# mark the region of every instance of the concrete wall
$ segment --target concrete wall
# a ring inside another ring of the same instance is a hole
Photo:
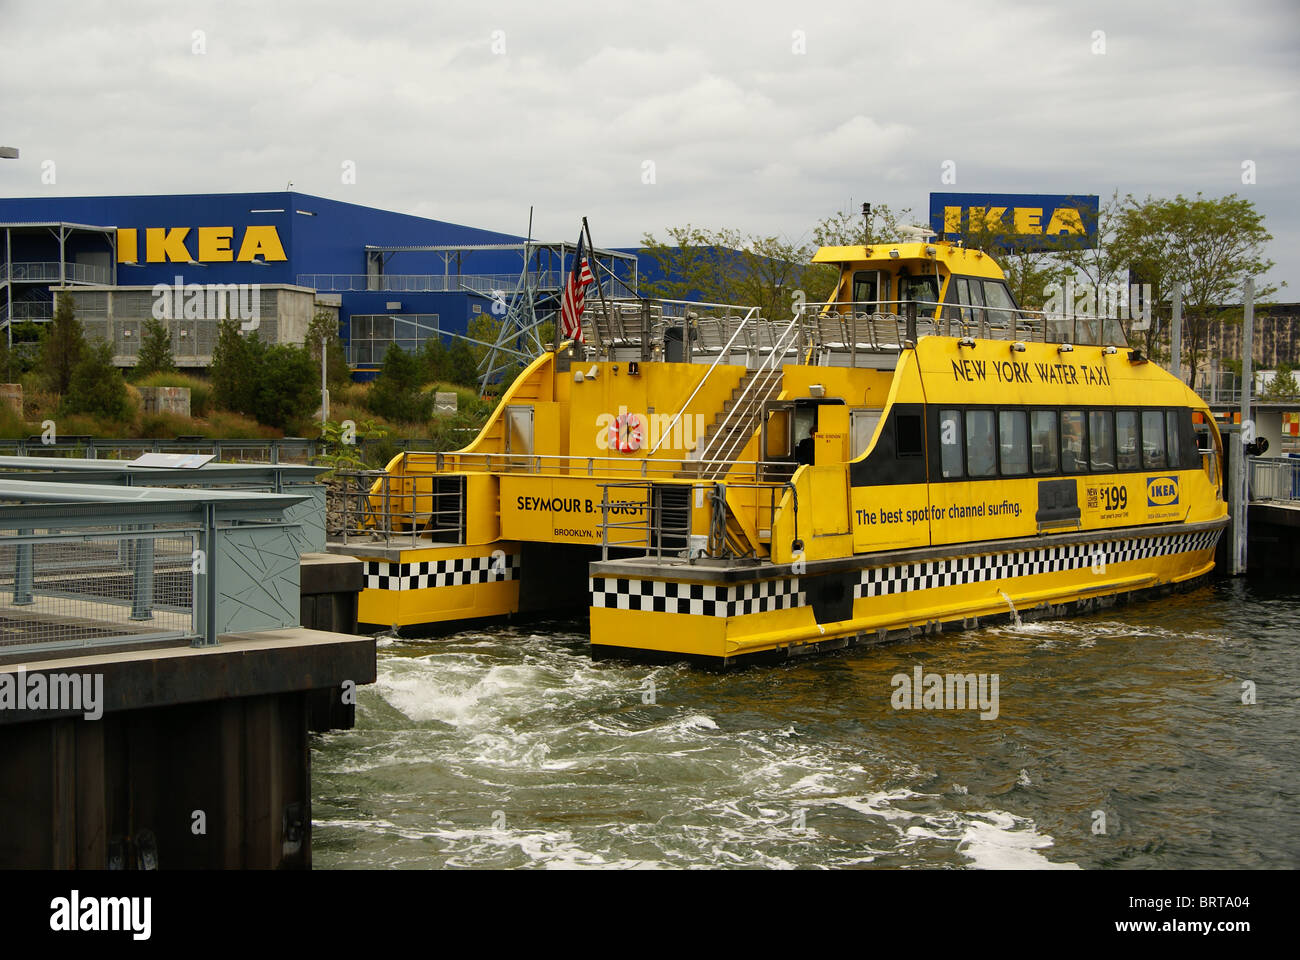
[[[9,383],[0,384],[0,406],[6,406],[21,417],[23,410],[23,389],[21,384]]]
[[[190,417],[191,405],[190,389],[186,387],[139,387],[142,411],[144,414],[171,413],[186,417]]]
[[[55,289],[54,297],[69,297],[88,338],[109,340],[114,346],[114,363],[127,368],[136,364],[145,321],[153,318],[157,298],[152,287],[119,287],[105,288],[68,287]],[[256,291],[249,290],[249,296],[256,296],[256,325],[250,320],[244,321],[265,343],[302,345],[310,322],[317,308],[314,290],[290,285],[259,284]],[[218,316],[187,317],[183,315],[164,320],[170,330],[173,358],[179,369],[210,366],[220,320]],[[253,314],[251,298],[248,312]]]

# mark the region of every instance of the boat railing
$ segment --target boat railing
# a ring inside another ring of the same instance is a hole
[[[574,476],[618,476],[666,479],[678,477],[683,470],[699,466],[724,465],[741,477],[758,478],[764,469],[789,465],[779,461],[742,461],[681,458],[579,455],[526,454],[494,452],[412,452],[405,454],[403,470],[405,475],[429,475],[474,472],[519,474],[550,474]]]
[[[796,529],[798,508],[794,485],[784,480],[775,482],[711,481],[665,484],[644,481],[617,481],[601,483],[601,513],[600,522],[602,559],[608,560],[610,549],[644,549],[645,557],[687,559],[757,558],[757,552],[765,543],[769,545],[786,490],[791,493]],[[757,537],[756,543],[741,538],[728,524],[728,510],[747,509]],[[708,534],[695,535],[694,508],[708,501]]]
[[[915,336],[933,335],[1028,342],[1127,346],[1127,340],[1119,318],[1068,316],[1016,307],[943,303],[925,300],[901,301],[873,301],[804,303],[799,312],[812,331],[814,344],[839,351],[896,351],[917,338],[909,335],[909,314],[915,310]]]
[[[706,452],[714,464],[728,464],[736,454],[741,453],[752,438],[763,403],[773,398],[781,389],[780,369],[786,354],[801,338],[801,323],[796,315],[784,328],[753,374],[747,378],[741,393],[730,406],[713,435],[719,439],[719,449]],[[727,467],[714,465],[704,468],[704,476],[715,477],[730,473]],[[749,425],[744,418],[752,420],[754,425]],[[730,428],[735,417],[735,429]]]
[[[382,470],[337,471],[329,485],[326,498],[326,540],[336,542],[408,542],[413,546],[431,542],[451,544],[464,543],[464,478],[452,476],[391,474]]]
[[[736,327],[730,338],[720,351],[694,389],[681,406],[673,418],[668,430],[663,431],[659,439],[650,451],[650,455],[656,453],[665,440],[671,435],[672,431],[680,422],[682,417],[700,391],[708,381],[724,356],[729,356],[730,347],[748,323],[757,316],[758,308],[751,309]]]

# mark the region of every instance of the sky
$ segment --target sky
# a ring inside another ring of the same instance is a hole
[[[1293,0],[1158,3],[1109,0],[1065,4],[1034,2],[748,2],[464,3],[424,2],[80,2],[0,0],[0,145],[20,148],[20,160],[0,160],[0,197],[261,191],[285,189],[523,235],[533,206],[535,238],[574,240],[584,214],[598,246],[628,246],[684,223],[806,241],[817,220],[865,201],[914,210],[913,222],[926,223],[930,191],[1158,196],[1239,194],[1254,201],[1275,238],[1266,252],[1278,264],[1266,280],[1289,283],[1277,299],[1300,300],[1300,4]]]

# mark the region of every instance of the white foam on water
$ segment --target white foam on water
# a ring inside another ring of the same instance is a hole
[[[1038,832],[1032,822],[1001,811],[987,811],[971,815],[964,825],[964,835],[957,848],[958,852],[972,861],[972,866],[978,869],[1081,869],[1078,864],[1071,862],[1054,862],[1045,857],[1041,852],[1054,846],[1053,838]]]
[[[967,812],[948,810],[929,812],[912,811],[893,805],[902,800],[939,799],[938,795],[917,793],[904,789],[870,795],[861,799],[842,797],[833,800],[836,804],[867,816],[878,817],[900,831],[900,837],[911,840],[930,839],[954,844],[954,851],[971,861],[970,866],[979,869],[1080,869],[1073,862],[1059,863],[1047,859],[1041,852],[1054,846],[1054,838],[1039,832],[1031,820],[998,810]]]

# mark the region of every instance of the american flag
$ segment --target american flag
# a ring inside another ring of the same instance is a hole
[[[584,250],[584,238],[581,231],[572,270],[563,293],[561,307],[561,325],[563,337],[578,342],[584,342],[581,326],[581,320],[585,305],[585,288],[594,281]]]

